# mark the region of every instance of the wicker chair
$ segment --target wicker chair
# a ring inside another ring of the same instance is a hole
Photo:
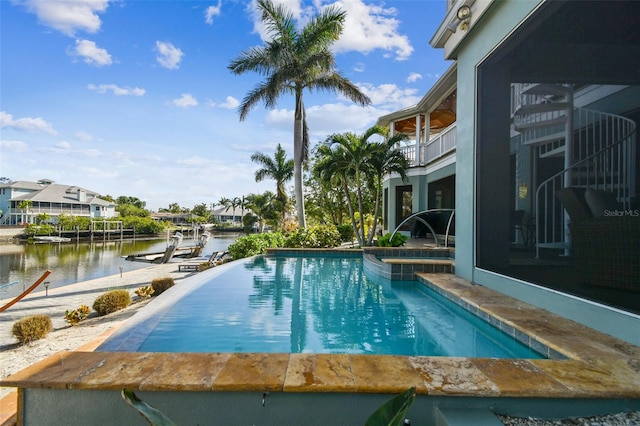
[[[571,234],[573,254],[577,275],[581,282],[586,284],[640,292],[640,213],[636,210],[623,210],[612,205],[611,194],[601,194],[590,192],[588,197],[581,191],[570,188],[557,191],[557,196],[567,211],[571,220],[569,226]],[[594,201],[599,196],[599,203]]]

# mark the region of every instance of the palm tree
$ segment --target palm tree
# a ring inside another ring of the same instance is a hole
[[[348,203],[352,225],[360,245],[364,245],[365,237],[363,185],[365,181],[370,147],[365,138],[360,138],[351,132],[343,134],[335,134],[327,138],[324,148],[319,149],[322,159],[319,165],[321,174],[326,179],[332,179],[339,184]],[[360,223],[356,224],[355,213],[352,198],[354,192]]]
[[[21,222],[26,223],[28,223],[29,219],[29,215],[28,214],[33,205],[33,201],[31,200],[23,200],[18,202],[17,206],[23,213],[21,216]],[[26,215],[25,217],[25,213],[26,211]]]
[[[333,146],[327,142],[319,146],[317,151],[319,159],[314,166],[314,174],[327,185],[341,188],[343,196],[346,200],[349,211],[349,215],[353,229],[358,240],[358,244],[362,246],[364,243],[362,236],[358,230],[358,226],[355,221],[355,212],[349,187],[350,183],[350,171],[351,160],[345,150],[340,147],[340,145]]]
[[[255,172],[255,179],[257,183],[268,177],[276,181],[276,197],[282,209],[282,216],[283,222],[285,217],[287,201],[288,199],[285,188],[285,183],[293,178],[294,172],[294,160],[286,158],[286,153],[279,143],[273,158],[261,153],[254,153],[251,157],[252,161],[263,166]]]
[[[275,196],[271,191],[266,191],[262,194],[250,194],[246,197],[247,203],[247,207],[250,208],[254,215],[258,217],[259,227],[259,232],[263,232],[265,224],[267,221],[275,219],[277,216],[274,211],[273,206],[273,201],[275,200]]]
[[[342,188],[343,194],[346,198],[354,231],[360,245],[371,244],[375,235],[380,206],[380,196],[382,189],[382,181],[385,174],[393,172],[399,173],[404,181],[406,177],[406,170],[410,166],[401,151],[393,146],[399,142],[406,139],[406,135],[398,134],[384,142],[373,142],[368,140],[375,135],[387,137],[388,131],[385,127],[373,126],[360,135],[349,133],[331,135],[318,149],[319,160],[316,164],[314,170],[324,182],[332,182]],[[372,197],[375,201],[374,222],[367,239],[365,232],[364,214],[364,200],[365,196],[363,192],[368,187],[371,191]],[[353,192],[358,205],[359,223],[356,223],[352,198]]]
[[[374,149],[368,163],[371,169],[374,173],[370,175],[372,187],[375,194],[375,204],[374,221],[369,233],[367,245],[371,245],[375,234],[379,216],[382,193],[382,184],[384,176],[391,173],[397,173],[405,183],[409,181],[406,172],[410,165],[408,159],[401,150],[397,148],[397,144],[408,139],[408,135],[402,133],[398,133],[381,143],[381,149]],[[389,132],[384,128],[379,128],[378,134],[386,134]]]
[[[239,108],[240,121],[244,120],[251,109],[261,101],[269,108],[273,108],[281,95],[295,95],[294,130],[294,191],[299,227],[306,228],[304,206],[302,172],[303,164],[307,157],[308,140],[303,95],[304,89],[338,93],[363,106],[369,105],[372,101],[352,83],[335,70],[335,58],[330,49],[332,44],[338,40],[343,30],[346,13],[335,7],[328,7],[318,16],[314,17],[300,30],[296,29],[293,14],[282,5],[275,6],[271,0],[258,0],[258,7],[263,21],[271,38],[264,46],[251,48],[241,53],[228,67],[233,73],[239,75],[251,70],[265,76],[266,80],[258,85],[245,96]]]

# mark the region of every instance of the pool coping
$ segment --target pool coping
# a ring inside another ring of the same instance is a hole
[[[447,297],[453,298],[472,311],[495,318],[500,327],[510,327],[514,334],[525,329],[528,335],[569,359],[508,359],[448,357],[328,354],[250,353],[147,353],[125,352],[60,352],[1,381],[0,386],[17,387],[21,396],[22,389],[119,390],[123,388],[144,391],[265,392],[334,393],[373,393],[396,394],[414,385],[418,394],[430,395],[479,397],[640,399],[640,348],[610,336],[450,274],[418,273],[419,280]]]

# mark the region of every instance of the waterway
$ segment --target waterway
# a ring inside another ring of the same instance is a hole
[[[136,240],[58,243],[40,243],[4,244],[0,245],[0,300],[14,298],[39,279],[46,270],[51,270],[51,274],[46,278],[50,289],[106,276],[114,275],[141,268],[148,267],[149,263],[125,260],[126,255],[164,251],[167,246],[167,239],[157,239],[153,240]],[[239,235],[223,233],[212,235],[203,251],[203,255],[209,255],[215,251],[225,250]],[[180,246],[193,246],[198,242],[185,238]],[[34,290],[40,292],[45,287]]]

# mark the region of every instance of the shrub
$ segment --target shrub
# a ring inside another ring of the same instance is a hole
[[[266,232],[268,233],[255,234],[244,236],[239,238],[232,244],[228,248],[229,253],[234,260],[265,253],[267,248],[276,248],[284,246],[284,236],[279,232]]]
[[[82,305],[78,308],[70,311],[69,310],[65,311],[65,318],[66,322],[73,326],[78,324],[81,321],[87,318],[90,312],[90,308],[86,305]]]
[[[155,292],[153,286],[149,285],[148,286],[144,286],[139,288],[135,290],[135,294],[142,299],[145,299],[151,297]]]
[[[353,241],[355,237],[355,233],[352,225],[350,224],[342,224],[337,226],[337,229],[340,235],[340,238],[342,242],[349,242]]]
[[[53,328],[53,327],[50,317],[43,315],[36,315],[24,318],[14,323],[12,330],[12,334],[16,337],[21,344],[25,344],[45,337]]]
[[[163,278],[156,278],[152,280],[151,285],[153,290],[153,294],[159,295],[175,285],[174,279],[170,277]]]
[[[56,234],[56,230],[54,226],[50,224],[45,224],[37,225],[29,224],[27,228],[26,228],[24,232],[26,236],[30,237],[35,236],[43,236],[54,235]]]
[[[388,233],[378,238],[378,246],[383,247],[397,247],[401,246],[407,242],[408,237],[404,235],[397,233],[393,236],[393,240],[390,239],[392,233]]]
[[[329,248],[338,246],[341,243],[340,234],[336,228],[331,226],[321,225],[322,226],[311,227],[307,229],[299,229],[287,236],[285,240],[285,247],[296,248]]]
[[[117,290],[113,290],[103,294],[94,301],[93,308],[100,316],[106,315],[110,313],[115,312],[128,306],[131,304],[131,298],[129,292],[126,290],[121,289]]]

